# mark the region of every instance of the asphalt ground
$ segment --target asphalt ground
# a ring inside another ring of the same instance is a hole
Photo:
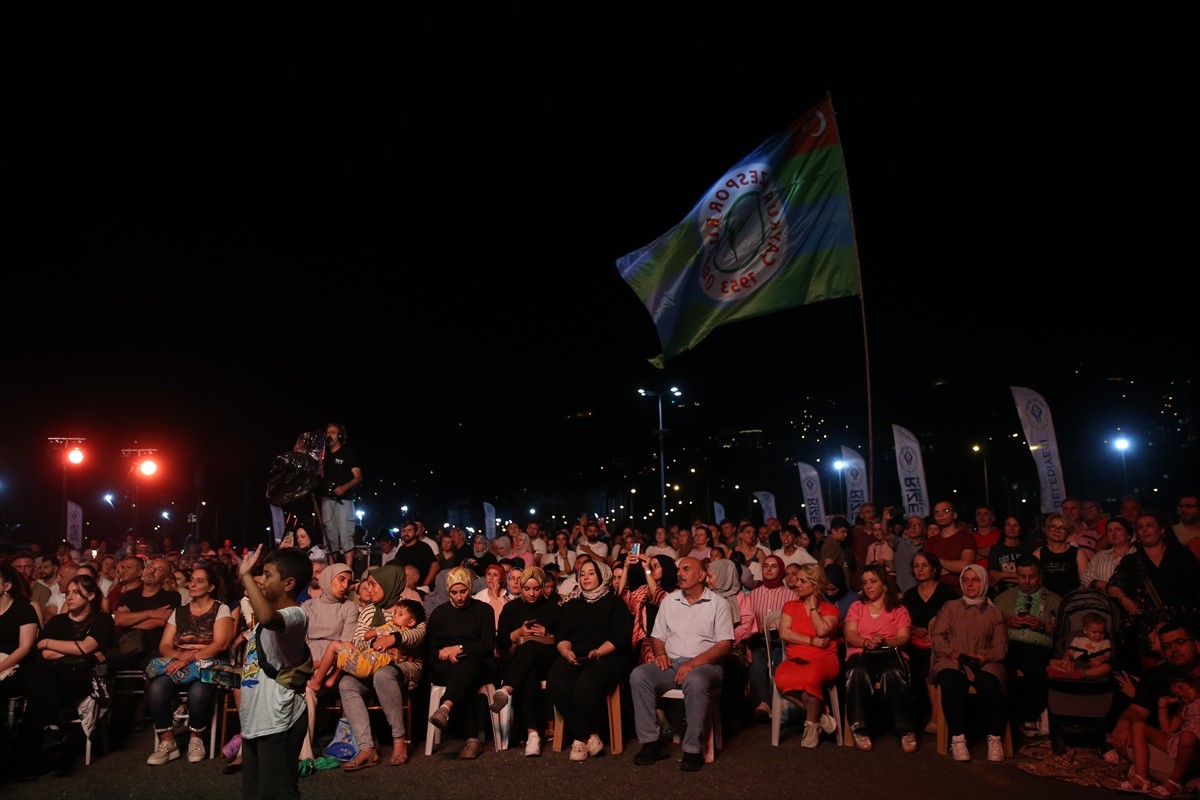
[[[627,738],[623,754],[597,757],[581,763],[569,762],[567,752],[552,753],[548,742],[539,758],[526,758],[520,743],[498,754],[488,740],[479,759],[461,762],[456,757],[464,739],[450,732],[430,757],[424,754],[424,720],[416,723],[407,766],[387,766],[390,744],[380,744],[381,765],[352,773],[336,769],[320,771],[299,780],[302,797],[336,800],[363,798],[471,800],[544,797],[595,800],[613,792],[627,798],[664,800],[804,796],[898,800],[934,800],[938,798],[1037,798],[1079,800],[1118,793],[1030,775],[1018,769],[1019,755],[1002,763],[986,762],[983,742],[972,744],[972,762],[962,765],[936,753],[934,735],[922,735],[918,753],[903,754],[898,738],[886,731],[877,737],[873,752],[861,752],[824,738],[816,750],[801,749],[799,729],[785,724],[780,746],[771,746],[769,722],[726,731],[725,741],[714,762],[693,773],[681,771],[679,745],[669,747],[670,757],[651,766],[635,766],[632,759],[640,747],[635,738]],[[71,800],[107,800],[111,798],[214,800],[240,797],[240,775],[223,775],[223,757],[192,764],[182,757],[160,767],[145,764],[153,744],[153,731],[148,728],[110,737],[110,752],[96,751],[91,766],[84,766],[82,741],[73,743],[70,770],[64,776],[51,771],[32,781],[17,782],[11,777],[19,766],[5,759],[0,796],[32,800],[67,797]],[[14,751],[9,741],[6,756]]]

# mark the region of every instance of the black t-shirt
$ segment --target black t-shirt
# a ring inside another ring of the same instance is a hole
[[[139,589],[121,594],[119,601],[119,607],[123,607],[132,612],[139,612],[168,607],[175,609],[181,605],[181,597],[178,591],[161,590],[150,596],[143,595],[143,590]],[[161,640],[162,627],[141,631],[143,640],[143,652],[153,651],[157,655],[158,645]],[[130,629],[118,627],[117,632],[118,637]]]
[[[431,549],[422,540],[417,540],[411,545],[402,545],[397,547],[395,551],[396,555],[393,563],[400,565],[413,565],[419,572],[423,582],[436,558]]]
[[[320,487],[323,495],[332,495],[331,488],[350,482],[353,478],[353,469],[357,468],[361,469],[361,465],[356,453],[343,444],[336,452],[326,450]],[[343,498],[352,500],[356,490],[350,490]]]

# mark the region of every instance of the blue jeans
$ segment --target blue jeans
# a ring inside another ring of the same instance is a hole
[[[656,713],[659,698],[664,692],[680,687],[684,695],[685,729],[681,744],[684,753],[698,754],[704,751],[710,710],[714,694],[718,694],[723,680],[723,668],[719,665],[708,664],[695,667],[686,676],[681,687],[675,683],[675,675],[681,665],[692,659],[676,658],[667,670],[662,670],[654,663],[641,664],[630,673],[630,686],[638,740],[644,744],[657,741],[660,735]]]
[[[771,676],[769,672],[766,646],[754,648],[750,651],[751,661],[748,670],[749,674],[750,702],[751,708],[755,708],[761,703],[772,704]],[[772,648],[771,663],[777,665],[783,661],[783,646],[775,639],[776,645]]]
[[[211,719],[218,686],[198,680],[184,686],[176,683],[167,675],[160,675],[151,680],[147,691],[148,707],[154,727],[160,731],[173,727],[173,701],[181,691],[186,691],[190,727],[195,730],[201,730],[207,727]]]

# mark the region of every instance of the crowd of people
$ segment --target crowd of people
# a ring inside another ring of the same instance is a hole
[[[967,762],[977,741],[991,762],[1006,759],[1003,735],[1046,736],[1050,684],[1060,680],[1110,681],[1115,702],[1102,748],[1113,763],[1128,763],[1128,787],[1171,797],[1194,776],[1200,677],[1200,509],[1192,495],[1181,497],[1173,519],[1128,497],[1110,517],[1096,501],[1071,498],[1033,524],[979,505],[968,522],[951,500],[938,500],[928,518],[865,502],[855,514],[810,527],[799,520],[734,521],[610,531],[604,519],[585,518],[554,532],[512,523],[492,539],[451,526],[435,532],[410,519],[359,575],[345,560],[345,542],[322,550],[303,526],[289,531],[275,550],[239,554],[231,547],[153,554],[129,539],[111,554],[16,552],[0,560],[0,676],[0,697],[24,697],[19,746],[31,776],[71,737],[81,702],[104,691],[98,672],[135,669],[145,672],[148,717],[157,735],[147,766],[207,758],[207,726],[223,674],[240,673],[232,682],[241,717],[240,747],[225,769],[252,783],[281,768],[300,775],[327,733],[317,711],[335,700],[353,735],[356,751],[340,765],[350,771],[409,762],[406,706],[432,684],[442,689],[436,706],[425,709],[430,725],[465,739],[458,757],[480,758],[483,713],[511,713],[526,756],[541,756],[559,712],[571,761],[585,762],[611,747],[605,700],[620,690],[640,746],[632,763],[648,767],[665,757],[678,734],[684,771],[702,769],[714,712],[728,730],[771,719],[774,688],[785,698],[783,721],[799,729],[800,748],[818,748],[823,736],[842,736],[866,753],[890,735],[904,752],[915,752],[942,720],[953,760]],[[1120,614],[1085,617],[1069,642],[1062,640],[1065,602],[1080,591],[1110,597]],[[173,714],[181,692],[186,694],[189,739],[180,742]],[[392,740],[377,744],[367,707],[381,708]],[[672,688],[682,690],[682,711],[662,698]],[[832,695],[840,696],[843,720],[830,713]]]

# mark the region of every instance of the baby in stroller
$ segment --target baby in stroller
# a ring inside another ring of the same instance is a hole
[[[1052,659],[1047,668],[1048,677],[1068,679],[1098,678],[1112,673],[1113,648],[1108,636],[1107,621],[1103,615],[1094,611],[1084,612],[1082,619],[1082,634],[1073,637],[1061,658]]]

